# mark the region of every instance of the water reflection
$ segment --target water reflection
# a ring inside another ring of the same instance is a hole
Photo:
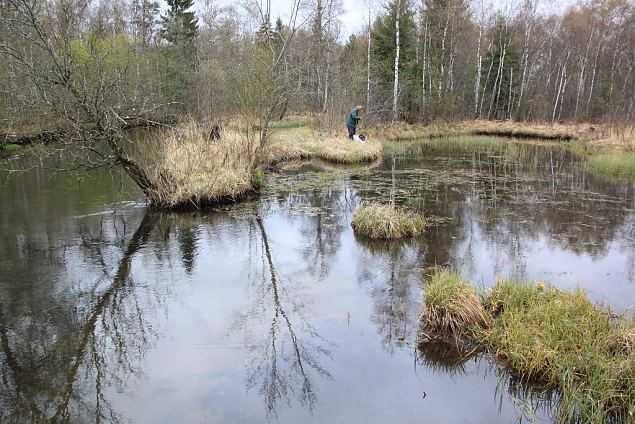
[[[296,396],[301,405],[311,411],[316,407],[317,395],[313,379],[316,377],[330,379],[332,374],[321,364],[324,359],[332,359],[333,344],[319,335],[316,329],[310,323],[306,309],[309,299],[304,298],[302,294],[304,283],[300,280],[292,281],[290,277],[277,271],[274,256],[262,218],[258,217],[249,220],[250,244],[250,293],[251,305],[245,313],[240,314],[233,327],[234,331],[241,330],[245,336],[245,354],[247,358],[247,390],[257,390],[264,400],[266,415],[269,420],[276,419],[280,403],[288,406]],[[258,233],[259,237],[254,237],[254,232]]]
[[[151,296],[131,278],[130,273],[133,258],[145,245],[157,221],[157,215],[149,213],[145,215],[134,234],[126,240],[126,235],[117,231],[105,231],[103,220],[97,233],[86,227],[81,228],[82,241],[79,245],[80,253],[99,275],[94,283],[79,282],[65,290],[75,290],[74,302],[66,302],[72,298],[54,296],[34,302],[16,304],[5,294],[0,305],[0,339],[4,359],[1,363],[3,377],[0,382],[0,397],[3,403],[2,422],[59,422],[118,421],[121,417],[103,393],[107,386],[125,387],[126,379],[140,372],[140,362],[157,335],[146,318]],[[106,248],[121,245],[121,255],[113,268],[109,263],[114,257]]]
[[[88,189],[60,183],[59,176],[29,174],[2,191],[0,216],[0,422],[180,421],[261,422],[264,416],[278,422],[418,422],[422,416],[438,422],[511,422],[521,417],[548,416],[551,406],[532,400],[537,392],[506,377],[487,358],[434,342],[419,348],[415,374],[412,358],[425,269],[442,264],[457,268],[474,282],[488,284],[501,274],[545,279],[566,288],[579,283],[590,289],[595,300],[606,299],[617,311],[630,305],[635,293],[635,193],[632,185],[592,179],[573,155],[541,148],[510,147],[496,152],[432,151],[399,154],[370,170],[355,170],[353,176],[342,171],[310,166],[273,177],[290,183],[228,213],[147,214],[139,204],[114,203],[118,184],[102,176],[88,180]],[[394,242],[376,242],[354,237],[350,225],[351,214],[360,199],[376,199],[403,204],[452,219],[449,223],[430,228],[423,237]]]

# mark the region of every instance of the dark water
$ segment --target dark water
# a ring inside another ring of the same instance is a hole
[[[208,423],[358,423],[500,423],[552,421],[548,396],[527,389],[509,379],[487,356],[462,359],[438,345],[416,351],[417,318],[428,267],[445,264],[459,270],[476,284],[490,286],[497,276],[546,281],[567,289],[583,286],[593,300],[610,304],[616,311],[627,311],[635,300],[635,189],[633,184],[602,181],[585,174],[580,162],[568,153],[534,146],[514,145],[505,150],[487,153],[413,149],[386,158],[371,170],[361,168],[345,171],[318,163],[290,166],[271,178],[261,198],[225,211],[187,214],[147,213],[139,195],[111,174],[93,174],[78,186],[74,177],[35,171],[9,180],[0,193],[0,422],[74,422],[115,421],[147,423],[203,422]],[[383,244],[355,238],[349,223],[358,200],[372,198],[399,203],[447,218],[421,238]]]

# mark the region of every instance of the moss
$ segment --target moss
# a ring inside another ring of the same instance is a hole
[[[374,239],[393,239],[411,236],[415,236],[423,233],[426,225],[426,219],[422,215],[414,213],[403,208],[377,203],[363,203],[358,206],[353,215],[352,226],[357,234]]]
[[[21,146],[22,145],[9,143],[10,144],[4,144],[6,145],[2,146],[2,149],[8,151],[16,151],[21,149],[23,147]]]

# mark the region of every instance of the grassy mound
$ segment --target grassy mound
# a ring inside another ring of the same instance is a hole
[[[593,174],[614,178],[625,180],[635,180],[635,154],[621,151],[606,151],[590,156],[587,162],[587,167]]]
[[[488,327],[489,321],[484,308],[480,302],[473,287],[462,280],[458,274],[442,268],[434,273],[425,288],[425,307],[420,318],[423,328],[436,335],[450,334],[454,336],[459,336],[473,326],[480,328]]]
[[[236,200],[254,188],[253,167],[256,150],[255,143],[238,132],[224,131],[220,140],[209,141],[204,130],[194,123],[188,123],[181,128],[161,133],[153,143],[154,148],[148,159],[150,165],[145,167],[151,171],[151,177],[158,188],[151,196],[150,203],[163,207],[174,208],[196,206]]]
[[[447,271],[441,271],[434,275],[425,292],[425,308],[421,318],[422,330],[432,327],[458,337],[469,336],[473,341],[486,347],[523,381],[535,381],[557,390],[559,394],[559,420],[563,422],[631,422],[635,416],[635,327],[633,321],[622,317],[615,318],[607,311],[598,308],[586,299],[583,291],[567,292],[539,283],[535,286],[517,284],[507,281],[499,281],[482,304],[476,305],[476,293],[457,276]]]
[[[389,205],[374,203],[362,203],[357,208],[354,213],[352,221],[352,226],[357,234],[375,239],[393,239],[402,237],[420,235],[425,229],[426,221],[423,216],[398,207],[395,208]]]
[[[320,134],[313,131],[309,126],[297,126],[280,126],[272,128],[272,137],[268,149],[270,162],[279,162],[283,160],[307,158],[316,158],[333,163],[342,164],[354,164],[374,162],[382,156],[382,144],[374,139],[363,143],[351,142],[344,133]]]

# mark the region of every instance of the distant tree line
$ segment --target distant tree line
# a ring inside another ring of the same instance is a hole
[[[271,17],[270,2],[246,2],[238,6],[211,0],[168,0],[163,5],[151,0],[0,0],[0,53],[4,58],[0,67],[0,128],[58,125],[109,122],[108,126],[132,117],[189,116],[216,120],[239,115],[266,129],[270,121],[294,113],[312,114],[328,123],[341,118],[353,104],[366,103],[369,117],[374,120],[424,122],[439,119],[505,119],[547,121],[633,121],[635,112],[635,4],[628,0],[583,0],[558,15],[545,14],[540,0],[517,0],[503,12],[481,0],[402,0],[371,4],[357,15],[365,28],[342,43],[340,17],[343,13],[342,0],[304,0],[284,18]],[[30,14],[36,15],[37,25],[28,22]]]

